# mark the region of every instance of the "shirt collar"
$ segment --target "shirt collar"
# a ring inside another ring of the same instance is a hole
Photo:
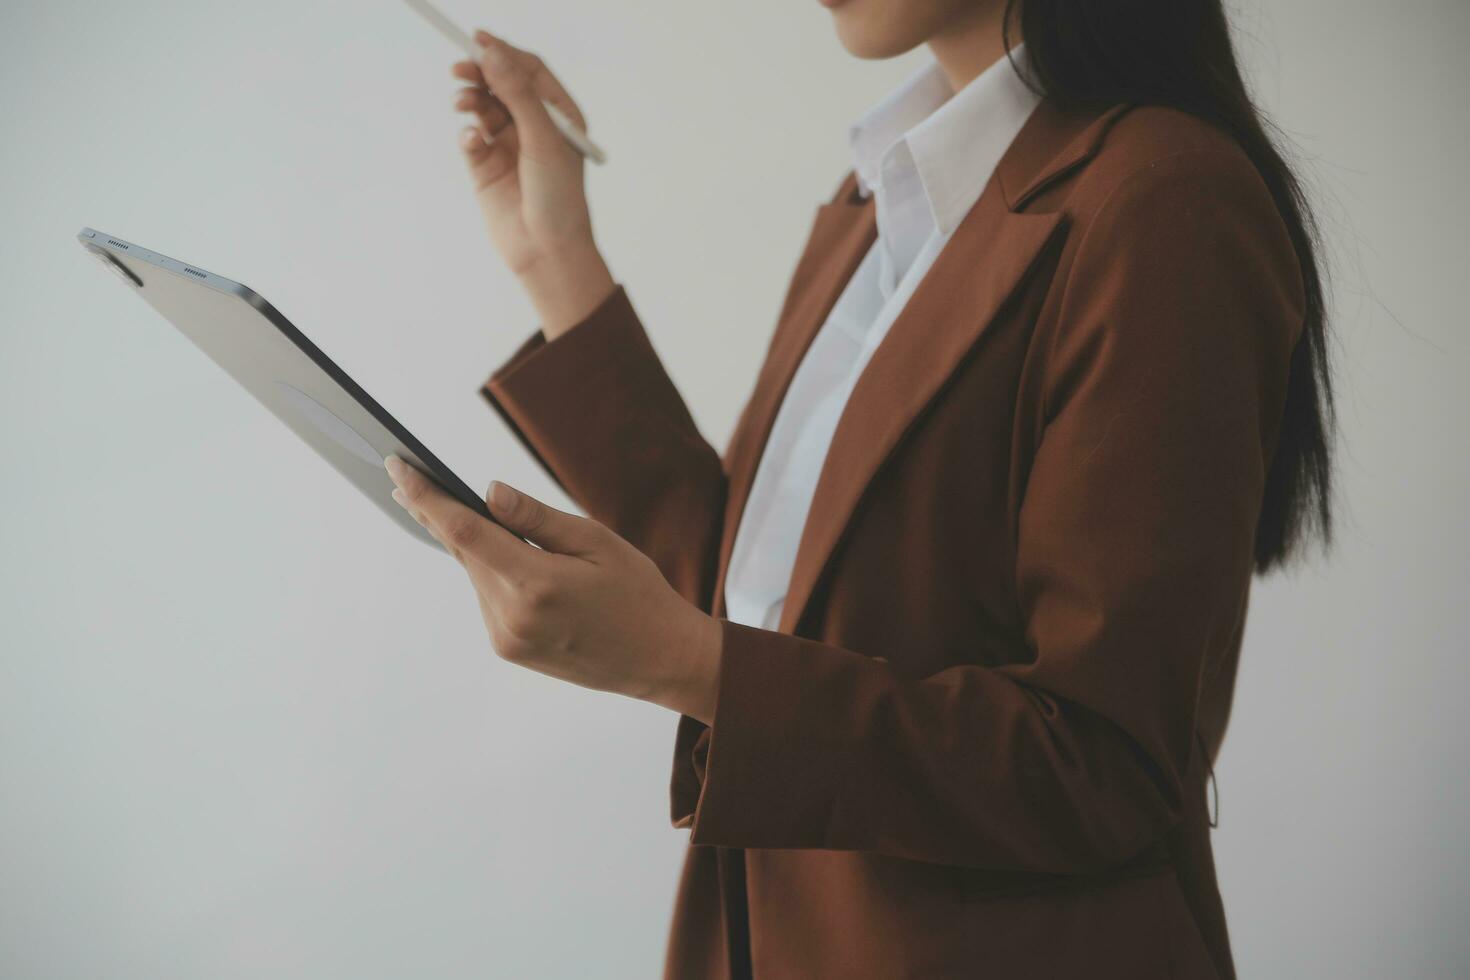
[[[850,141],[859,189],[866,197],[878,183],[884,162],[903,144],[921,181],[937,229],[944,235],[950,234],[977,200],[1000,158],[1041,99],[1018,75],[1004,55],[953,95],[938,63],[932,61],[920,68],[850,128]],[[1024,45],[1016,45],[1010,56],[1024,69]]]

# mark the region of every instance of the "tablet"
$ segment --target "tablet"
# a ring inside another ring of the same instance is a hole
[[[424,473],[461,502],[492,521],[484,501],[259,294],[241,284],[94,229],[84,228],[77,238],[89,252],[161,314],[393,520],[412,535],[438,548],[439,543],[390,497],[394,486],[382,464],[386,455],[397,455]]]

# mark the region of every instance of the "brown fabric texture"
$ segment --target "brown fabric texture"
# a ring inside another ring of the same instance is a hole
[[[1252,164],[1227,136],[1187,114],[1150,106],[1071,114],[1044,100],[880,346],[853,391],[823,466],[778,632],[726,623],[714,724],[679,719],[671,780],[671,822],[691,832],[665,963],[666,978],[1231,978],[1234,972],[1209,840],[1205,774],[1225,732],[1251,582],[1254,534],[1304,308],[1300,273],[1285,227]],[[621,287],[585,321],[549,344],[534,337],[486,382],[483,393],[574,501],[651,556],[678,590],[716,616],[733,538],[773,418],[801,357],[876,233],[874,212],[848,173],[832,201],[819,207],[751,397],[723,457],[700,435]]]

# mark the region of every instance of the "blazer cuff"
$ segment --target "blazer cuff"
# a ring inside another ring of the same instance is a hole
[[[539,329],[520,345],[514,353],[491,373],[482,387],[482,394],[493,401],[517,371],[541,352],[554,350],[562,357],[576,357],[578,352],[577,348],[591,342],[608,339],[596,335],[632,326],[641,333],[641,326],[623,286],[619,283],[609,296],[585,318],[550,342]]]
[[[549,342],[539,330],[523,342],[482,384],[479,392],[536,460],[564,491],[577,498],[580,490],[574,460],[580,456],[594,464],[609,450],[607,407],[626,404],[625,392],[667,383],[641,323],[621,284],[594,311],[570,329]]]
[[[823,726],[831,713],[820,706],[834,702],[862,704],[866,690],[886,684],[887,665],[875,659],[847,652],[823,651],[841,663],[813,664],[811,644],[785,634],[751,628],[725,620],[715,712],[710,727],[683,717],[675,762],[672,808],[675,827],[691,828],[690,844],[764,848],[853,846],[853,841],[843,841],[845,820],[839,810],[850,801],[860,748]]]

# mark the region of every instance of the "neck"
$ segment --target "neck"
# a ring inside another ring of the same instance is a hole
[[[1008,4],[1003,0],[973,4],[929,39],[928,46],[948,81],[952,91],[958,91],[1007,53],[1003,35],[1003,23]],[[1020,41],[1018,29],[1013,29],[1012,42]]]

